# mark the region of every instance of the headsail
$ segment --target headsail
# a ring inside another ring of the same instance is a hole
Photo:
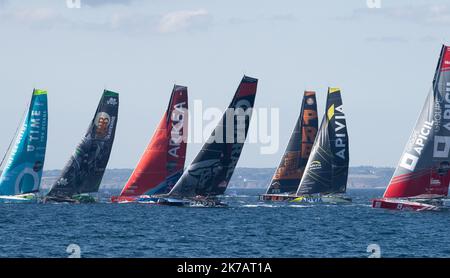
[[[9,157],[4,163],[4,168],[1,174],[0,181],[0,195],[16,195],[35,192],[38,192],[41,182],[42,172],[45,158],[47,139],[48,116],[47,91],[34,89],[28,110],[15,140],[14,144],[9,153]]]
[[[317,132],[318,128],[317,106],[315,92],[311,91],[305,91],[299,116],[292,134],[282,159],[268,187],[266,194],[295,193],[297,190],[304,172]]]
[[[48,194],[49,197],[54,197],[69,198],[76,194],[97,192],[107,165],[113,145],[118,115],[119,97],[117,93],[105,90],[103,94],[93,119],[84,137],[63,170],[61,175],[57,180]]]
[[[257,79],[244,76],[229,107],[219,123],[209,138],[191,164],[184,172],[182,176],[168,195],[171,197],[186,198],[199,196],[208,197],[224,194],[239,158],[246,139],[257,88]]]
[[[450,47],[443,45],[434,78],[432,89],[428,95],[424,106],[415,127],[403,153],[388,187],[384,193],[384,197],[389,198],[414,197],[427,197],[446,196],[448,192],[448,188],[450,180],[450,79]]]
[[[307,164],[306,169],[296,195],[322,193],[320,194],[345,193],[347,183],[349,160],[349,144],[345,116],[341,96],[340,88],[329,88],[327,97],[326,112],[323,118],[320,128],[313,146],[313,149]]]
[[[124,188],[119,197],[124,196],[137,196],[145,194],[150,195],[168,193],[172,188],[181,176],[184,168],[186,152],[187,130],[188,118],[187,120],[188,98],[187,87],[175,85],[173,89],[168,107],[161,120],[148,146]]]

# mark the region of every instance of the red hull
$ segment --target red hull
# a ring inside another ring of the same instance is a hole
[[[286,201],[290,201],[296,198],[296,196],[283,195],[269,194],[263,194],[262,196],[261,194],[259,199],[262,201],[278,201],[282,202]]]
[[[437,211],[441,210],[441,208],[437,206],[423,203],[405,200],[395,199],[376,199],[372,200],[372,207],[375,208],[379,208],[392,210],[413,211]]]
[[[135,202],[137,201],[137,197],[131,196],[112,196],[110,200],[111,200],[112,203],[120,203],[131,202]]]

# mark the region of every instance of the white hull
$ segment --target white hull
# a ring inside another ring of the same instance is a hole
[[[0,196],[0,203],[37,203],[38,201],[38,200],[35,194],[22,194],[24,195],[5,196]]]
[[[291,201],[291,202],[312,204],[316,203],[337,204],[349,204],[353,201],[350,197],[342,195],[305,195],[303,196],[299,196]]]

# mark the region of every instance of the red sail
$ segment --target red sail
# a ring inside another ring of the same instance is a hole
[[[397,198],[418,197],[429,198],[447,196],[450,179],[450,119],[448,115],[450,114],[450,47],[443,46],[433,82],[433,88],[429,94],[413,132],[402,156],[392,179],[384,195],[385,198]]]
[[[423,197],[446,196],[448,192],[448,185],[450,181],[450,177],[448,174],[442,175],[438,173],[438,170],[435,171],[430,169],[411,174],[406,174],[393,177],[384,195],[385,198],[417,197]]]
[[[175,85],[167,111],[164,114],[148,146],[139,162],[121,193],[119,199],[127,200],[130,197],[146,194],[150,195],[167,193],[176,182],[181,175],[184,168],[186,149],[187,127],[187,115],[188,101],[187,88]]]

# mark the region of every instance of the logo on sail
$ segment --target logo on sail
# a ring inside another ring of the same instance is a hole
[[[347,138],[344,112],[343,111],[343,105],[339,105],[341,106],[336,107],[333,112],[336,126],[335,129],[336,136],[335,145],[337,151],[336,152],[336,156],[337,156],[344,160],[346,159],[346,150]]]
[[[30,127],[28,137],[27,152],[34,152],[36,149],[36,145],[35,147],[34,142],[39,142],[43,140],[43,138],[41,138],[41,127],[46,125],[45,118],[46,120],[46,114],[47,113],[36,110],[32,110],[31,112],[30,123]]]
[[[181,143],[183,142],[184,136],[183,128],[185,123],[186,102],[182,102],[175,105],[171,116],[172,123],[171,132],[171,137],[169,143],[169,149],[168,153],[173,157],[178,158],[178,153],[177,153],[180,148]]]
[[[199,188],[205,187],[210,180],[218,174],[223,168],[220,162],[220,160],[216,159],[212,159],[208,160],[202,161],[192,164],[187,172],[189,173],[188,178],[191,184],[198,184]]]
[[[415,131],[414,132],[411,139],[412,139],[407,147],[405,152],[401,159],[399,166],[412,172],[415,168],[419,158],[422,153],[423,149],[426,145],[428,141],[430,133],[431,133],[433,125],[433,121],[429,122],[430,121],[425,121],[422,127],[419,132]]]
[[[96,127],[95,134],[95,138],[105,138],[108,133],[108,128],[110,124],[111,120],[111,118],[108,113],[104,112],[99,112],[96,116],[95,120],[94,122]]]
[[[313,98],[307,98],[306,103],[309,105],[313,105],[315,102]]]
[[[109,105],[116,106],[118,103],[116,98],[109,98],[106,103]]]
[[[309,167],[309,170],[320,170],[322,167],[321,162],[316,160],[317,161],[312,161]]]

